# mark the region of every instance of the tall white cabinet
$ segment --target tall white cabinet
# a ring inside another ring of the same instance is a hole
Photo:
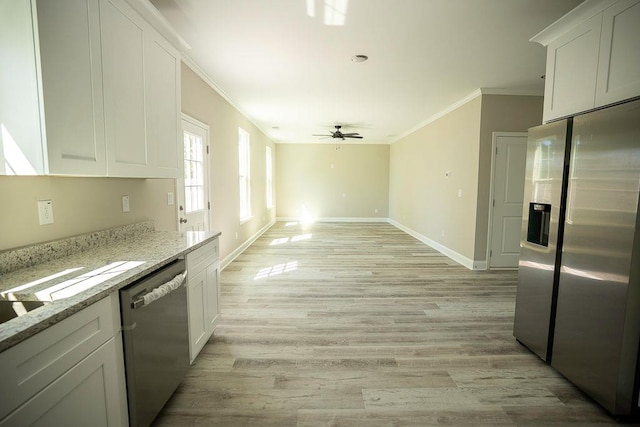
[[[0,174],[30,175],[54,174],[65,175],[131,177],[178,177],[180,158],[180,52],[123,0],[12,0],[0,3],[0,123]]]
[[[587,0],[555,23],[531,39],[547,47],[547,60],[543,120],[546,122],[640,96],[640,13],[640,0]]]

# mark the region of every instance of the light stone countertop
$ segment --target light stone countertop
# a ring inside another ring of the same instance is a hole
[[[91,304],[126,286],[191,251],[217,238],[221,232],[190,232],[152,231],[147,233],[137,234],[87,249],[85,251],[0,275],[0,293],[5,293],[5,298],[9,299],[6,291],[29,284],[28,288],[13,293],[23,300],[39,300],[35,293],[55,285],[86,274],[115,262],[133,261],[134,267],[122,272],[72,296],[50,302],[21,316],[0,324],[0,352],[9,348],[79,311]],[[67,271],[71,271],[38,284],[32,283]]]

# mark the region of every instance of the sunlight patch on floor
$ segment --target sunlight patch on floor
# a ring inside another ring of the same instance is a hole
[[[259,280],[289,272],[294,271],[298,269],[298,261],[291,261],[291,262],[279,264],[269,267],[264,268],[259,271],[254,278],[254,280]]]

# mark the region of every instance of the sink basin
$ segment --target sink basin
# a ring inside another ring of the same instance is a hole
[[[44,306],[47,302],[37,301],[8,301],[4,300],[0,302],[0,324],[25,314],[28,312]]]

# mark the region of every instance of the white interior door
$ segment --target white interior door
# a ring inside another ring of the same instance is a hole
[[[526,164],[527,138],[527,133],[494,133],[493,139],[494,149],[492,184],[491,224],[489,234],[489,268],[517,268],[519,259],[522,217],[523,196]]]
[[[209,126],[183,114],[182,126],[183,132],[183,171],[182,176],[178,181],[178,225],[180,231],[209,231],[209,213],[210,209],[208,184],[209,180],[208,168],[209,162]]]

